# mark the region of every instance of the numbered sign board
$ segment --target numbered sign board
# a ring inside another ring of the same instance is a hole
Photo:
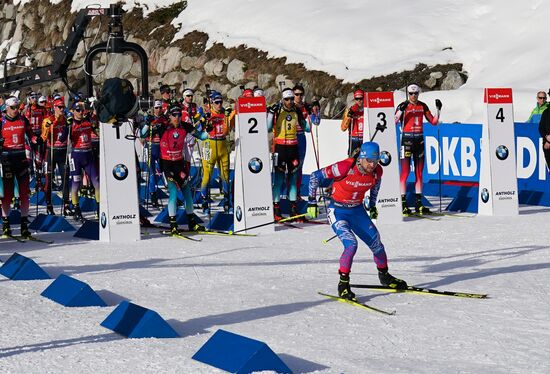
[[[394,100],[392,92],[367,92],[364,98],[364,112],[366,116],[367,125],[364,134],[364,141],[370,141],[371,139],[379,144],[381,153],[380,163],[383,168],[383,174],[381,187],[378,196],[377,207],[379,211],[378,222],[385,223],[398,223],[403,221],[401,201],[401,196],[399,186],[399,161],[398,148],[396,142],[396,128],[394,122]]]
[[[101,154],[100,161],[100,211],[99,224],[100,240],[107,242],[130,242],[140,240],[139,211],[137,185],[137,178],[135,157],[134,142],[133,138],[127,139],[127,135],[133,136],[133,127],[131,122],[114,123],[100,123],[100,150]]]
[[[485,88],[484,101],[486,105],[486,115],[482,130],[481,153],[481,162],[478,209],[478,214],[504,216],[518,214],[518,200],[516,166],[516,157],[514,137],[514,120],[513,115],[512,92],[511,88]]]
[[[270,156],[268,143],[266,105],[264,97],[255,97],[253,98],[239,98],[237,105],[236,142],[234,189],[234,231],[241,230],[269,223],[274,221],[273,210],[270,165]],[[273,225],[268,225],[248,231],[255,233],[275,231]]]

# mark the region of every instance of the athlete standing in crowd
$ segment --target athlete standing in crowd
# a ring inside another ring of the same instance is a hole
[[[62,178],[63,192],[63,201],[64,205],[63,212],[63,216],[71,215],[70,208],[68,202],[68,190],[65,185],[68,181],[64,179],[67,157],[67,138],[65,134],[67,130],[68,122],[72,121],[72,118],[67,119],[65,115],[65,105],[63,96],[53,101],[54,110],[54,114],[45,118],[42,125],[42,132],[41,136],[46,145],[45,161],[46,167],[46,178],[44,191],[48,214],[54,214],[52,202],[52,190],[55,178],[55,168],[57,167]]]
[[[294,104],[297,110],[301,111],[303,119],[309,123],[307,129],[299,125],[297,135],[298,141],[299,159],[300,163],[297,172],[297,180],[296,184],[297,192],[297,200],[301,199],[300,193],[302,181],[302,171],[307,149],[307,142],[305,132],[311,132],[311,124],[319,125],[320,121],[320,117],[317,115],[319,111],[319,104],[316,100],[312,105],[305,101],[305,90],[302,84],[298,84],[293,87],[294,97]]]
[[[99,182],[99,169],[92,150],[92,134],[94,130],[94,123],[84,117],[85,106],[83,102],[78,101],[73,104],[72,109],[73,117],[69,124],[70,127],[61,139],[70,136],[71,148],[72,148],[69,162],[71,186],[71,198],[74,209],[74,219],[80,221],[84,220],[79,205],[79,199],[78,192],[81,185],[84,171],[95,190],[95,197],[97,204],[97,210],[99,213],[99,193],[100,189]]]
[[[354,104],[347,108],[344,113],[341,125],[341,129],[343,132],[348,131],[349,136],[348,143],[348,156],[351,157],[353,151],[361,146],[363,142],[364,114],[364,94],[363,90],[357,90],[353,92]]]
[[[15,182],[19,186],[21,219],[20,224],[22,237],[28,237],[31,235],[28,229],[29,195],[29,165],[25,150],[25,136],[32,143],[41,144],[41,139],[33,135],[30,124],[26,118],[19,113],[19,100],[15,97],[9,97],[6,101],[5,114],[1,116],[0,129],[0,173],[2,181],[3,189],[0,193],[2,204],[2,218],[3,222],[2,235],[7,236],[12,235],[9,219],[11,201],[14,194]]]
[[[41,134],[43,119],[48,116],[49,113],[45,107],[46,98],[33,91],[30,95],[28,104],[23,114],[29,122],[34,136],[39,137]],[[31,170],[36,170],[36,183],[40,186],[41,180],[41,176],[43,152],[42,144],[39,145],[35,144],[31,144],[31,150],[32,154],[31,159],[34,162],[31,165]]]
[[[153,115],[148,115],[140,132],[141,138],[145,140],[144,146],[148,151],[148,171],[147,190],[153,207],[159,207],[159,204],[157,192],[158,176],[160,173],[160,135],[163,128],[167,126],[168,122],[166,116],[162,114],[163,101],[155,99],[153,107]]]
[[[433,116],[428,107],[424,102],[418,100],[420,91],[420,87],[415,84],[411,84],[407,88],[408,99],[397,106],[395,117],[396,125],[400,122],[402,126],[401,133],[401,159],[400,186],[402,197],[402,203],[403,215],[407,216],[412,214],[411,209],[407,206],[406,199],[406,182],[410,172],[411,159],[413,160],[415,171],[415,210],[417,214],[431,214],[430,210],[426,207],[422,205],[423,177],[423,172],[425,157],[425,153],[423,129],[423,119],[426,118],[429,123],[435,126],[438,124],[442,102],[438,99],[434,100],[438,112]]]
[[[357,159],[351,157],[316,171],[310,175],[309,192],[308,217],[315,218],[318,214],[318,207],[316,201],[316,191],[322,181],[326,179],[334,180],[332,198],[327,212],[332,228],[344,246],[344,250],[340,258],[338,291],[338,295],[343,298],[355,301],[355,296],[350,287],[350,275],[353,259],[356,253],[358,244],[355,234],[369,247],[373,254],[381,284],[387,286],[398,289],[403,289],[407,287],[406,282],[391,275],[388,271],[388,262],[384,246],[381,241],[379,232],[370,218],[367,210],[375,211],[383,170],[378,163],[380,159],[380,152],[379,145],[374,142],[365,142],[360,148]],[[367,199],[364,194],[370,190],[370,195]]]
[[[181,121],[181,107],[177,105],[171,105],[168,110],[169,125],[161,128],[160,153],[161,161],[161,169],[166,177],[169,194],[168,209],[170,224],[170,233],[175,235],[179,233],[176,217],[177,205],[177,188],[183,189],[188,182],[189,175],[184,162],[184,155],[185,139],[188,133],[202,140],[207,140],[208,134],[204,132],[200,132],[193,127],[190,123]],[[193,231],[201,231],[205,230],[204,226],[199,225],[193,214],[193,200],[186,198],[185,205],[189,229]]]
[[[230,147],[228,137],[234,122],[229,121],[229,117],[230,111],[226,113],[226,111],[222,105],[223,101],[221,94],[215,92],[211,97],[210,112],[206,114],[205,118],[206,122],[204,128],[208,134],[208,139],[204,140],[202,167],[203,165],[203,173],[201,185],[202,205],[204,212],[208,212],[208,185],[214,169],[216,165],[218,166],[222,183],[222,190],[224,198],[223,203],[224,211],[228,213],[230,206],[229,178],[230,166],[230,162],[229,158],[230,152]]]
[[[278,220],[282,219],[281,210],[279,205],[282,185],[286,178],[288,185],[288,197],[290,204],[290,216],[294,216],[298,215],[297,205],[296,201],[298,192],[297,187],[298,169],[300,165],[298,141],[298,132],[299,126],[306,131],[310,131],[309,124],[303,117],[302,112],[294,105],[294,91],[290,88],[285,88],[282,92],[282,101],[269,108],[267,118],[268,132],[273,131],[274,135],[273,141],[274,145],[273,157],[274,175],[273,185],[274,219]]]

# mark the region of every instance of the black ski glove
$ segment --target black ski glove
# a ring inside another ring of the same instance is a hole
[[[438,99],[435,99],[435,104],[437,109],[440,110],[441,110],[442,106],[442,102]]]

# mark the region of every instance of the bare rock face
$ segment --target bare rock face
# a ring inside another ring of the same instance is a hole
[[[441,85],[441,89],[444,90],[452,90],[457,89],[462,85],[464,84],[464,81],[461,75],[456,70],[452,70],[448,72]]]
[[[241,97],[241,89],[237,86],[235,86],[227,92],[227,98],[235,101],[237,100],[240,95]]]
[[[196,57],[189,56],[186,56],[182,57],[180,64],[181,69],[185,71],[189,71],[193,69],[196,62],[197,62],[198,58]]]
[[[283,89],[286,88],[291,88],[294,86],[294,82],[292,80],[288,79],[286,75],[281,75],[283,74],[279,75],[275,78],[275,83],[280,89],[281,85]]]
[[[238,84],[242,82],[244,78],[245,69],[246,65],[244,62],[237,59],[233,59],[228,65],[227,70],[227,78],[230,82],[234,84]]]
[[[264,88],[269,86],[269,85],[273,80],[273,76],[272,74],[264,73],[262,74],[258,74],[257,80],[258,84],[259,87]]]
[[[185,79],[187,82],[186,87],[190,88],[194,90],[198,88],[200,82],[203,77],[203,73],[199,70],[194,70],[185,75]]]
[[[157,64],[157,70],[160,74],[164,74],[176,69],[180,67],[180,62],[183,55],[179,48],[171,47],[167,48],[163,54],[158,57],[160,57]]]
[[[223,69],[224,65],[221,61],[216,59],[212,59],[204,64],[204,70],[206,75],[209,76],[221,76],[222,74]]]

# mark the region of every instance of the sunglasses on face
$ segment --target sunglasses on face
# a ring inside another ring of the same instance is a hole
[[[193,95],[186,95],[186,97],[193,97]]]
[[[282,100],[286,101],[290,101],[294,99],[291,98],[286,98]]]
[[[81,108],[75,108],[74,111],[79,113],[83,112],[83,109]]]
[[[155,111],[157,109],[161,109],[161,108],[159,105],[158,107],[154,107]]]
[[[536,98],[541,99],[547,100],[545,99],[547,99],[546,95],[545,97],[540,97],[540,96]]]
[[[65,109],[65,106],[57,106],[57,108],[61,110]]]
[[[222,101],[214,101],[214,104],[219,105],[223,104],[222,103]]]
[[[410,92],[407,94],[417,96],[420,94],[417,92]]]
[[[302,92],[295,92],[294,94],[295,96],[299,96],[300,97],[304,95],[304,93]]]
[[[13,110],[17,110],[18,108],[18,106],[10,106],[9,108]]]
[[[355,98],[356,101],[362,101],[363,99],[363,97],[358,97],[360,98]]]

